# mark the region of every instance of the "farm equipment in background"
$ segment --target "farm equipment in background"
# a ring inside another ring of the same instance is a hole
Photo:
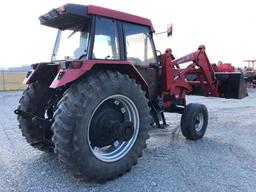
[[[235,72],[235,68],[233,67],[231,63],[222,63],[220,60],[217,65],[218,68],[220,72]]]
[[[256,88],[256,59],[254,60],[245,60],[243,61],[248,63],[247,64],[242,70],[243,73],[245,77],[245,79],[248,85],[248,87]]]
[[[28,143],[40,150],[48,152],[54,150],[60,160],[72,170],[75,174],[93,181],[100,182],[118,177],[131,169],[136,163],[146,145],[146,141],[149,137],[148,129],[153,121],[157,128],[163,128],[167,126],[163,112],[181,113],[181,132],[187,139],[196,140],[204,136],[208,122],[208,113],[205,105],[194,103],[186,104],[186,95],[197,95],[240,99],[247,96],[242,73],[230,73],[216,72],[210,63],[205,51],[205,46],[201,45],[196,51],[180,58],[175,59],[170,48],[158,55],[153,40],[154,29],[150,20],[137,16],[92,5],[87,6],[72,4],[67,4],[59,8],[54,9],[40,17],[41,24],[59,29],[57,34],[51,62],[32,64],[32,71],[28,72],[24,83],[29,84],[22,96],[15,112],[18,116],[19,126]],[[188,63],[188,67],[184,67],[183,63]],[[170,27],[167,34],[171,34]]]

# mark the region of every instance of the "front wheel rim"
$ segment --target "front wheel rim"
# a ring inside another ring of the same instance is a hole
[[[204,117],[202,113],[198,113],[196,117],[195,118],[195,129],[198,133],[199,132],[202,130],[204,122]]]
[[[87,136],[88,141],[90,149],[94,156],[100,160],[106,162],[114,162],[119,160],[122,158],[130,151],[134,144],[137,139],[139,132],[140,119],[138,110],[136,106],[132,100],[126,96],[122,95],[113,95],[106,98],[98,104],[91,115],[87,129],[88,129]],[[99,148],[92,146],[91,142],[90,133],[91,123],[94,116],[97,110],[104,102],[109,102],[107,101],[112,101],[117,105],[123,106],[120,109],[122,113],[125,113],[125,115],[128,121],[132,122],[134,130],[131,139],[127,141],[119,141],[117,140],[110,145],[105,147]]]

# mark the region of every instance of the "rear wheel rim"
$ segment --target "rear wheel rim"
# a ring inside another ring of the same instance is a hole
[[[126,96],[122,95],[113,95],[106,98],[102,101],[97,106],[94,110],[90,118],[88,126],[87,137],[90,149],[94,156],[100,160],[106,162],[114,162],[119,160],[122,158],[130,151],[138,137],[139,129],[140,122],[138,109],[132,100]],[[116,140],[110,145],[103,147],[100,148],[92,146],[92,141],[90,135],[91,126],[93,117],[95,116],[99,107],[103,105],[105,102],[109,102],[110,101],[115,103],[115,105],[120,106],[120,110],[128,121],[132,122],[134,130],[131,139],[127,141],[120,141]]]
[[[202,113],[198,113],[195,118],[195,129],[198,133],[199,132],[202,130],[204,122],[204,117]]]

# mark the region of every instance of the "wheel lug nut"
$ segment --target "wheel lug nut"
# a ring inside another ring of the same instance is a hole
[[[119,101],[116,100],[114,101],[115,105],[119,105]]]
[[[121,112],[124,114],[126,111],[126,109],[125,108],[121,108]]]
[[[119,143],[120,142],[116,141],[112,144],[116,147],[117,147]]]

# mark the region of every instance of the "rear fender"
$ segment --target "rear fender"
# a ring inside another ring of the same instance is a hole
[[[53,81],[58,72],[58,66],[56,65],[48,65],[51,63],[37,63],[32,65],[32,71],[30,71],[28,72],[26,77],[23,81],[23,84],[30,84],[38,80],[41,80],[49,82],[49,83]]]
[[[60,69],[60,70],[54,79],[50,86],[50,88],[56,88],[61,87],[73,82],[86,74],[90,71],[99,69],[104,70],[116,70],[122,73],[127,74],[136,80],[136,82],[142,85],[142,89],[148,94],[148,85],[144,79],[138,71],[132,64],[127,61],[109,61],[103,60],[105,61],[99,60],[85,60],[80,69]]]

